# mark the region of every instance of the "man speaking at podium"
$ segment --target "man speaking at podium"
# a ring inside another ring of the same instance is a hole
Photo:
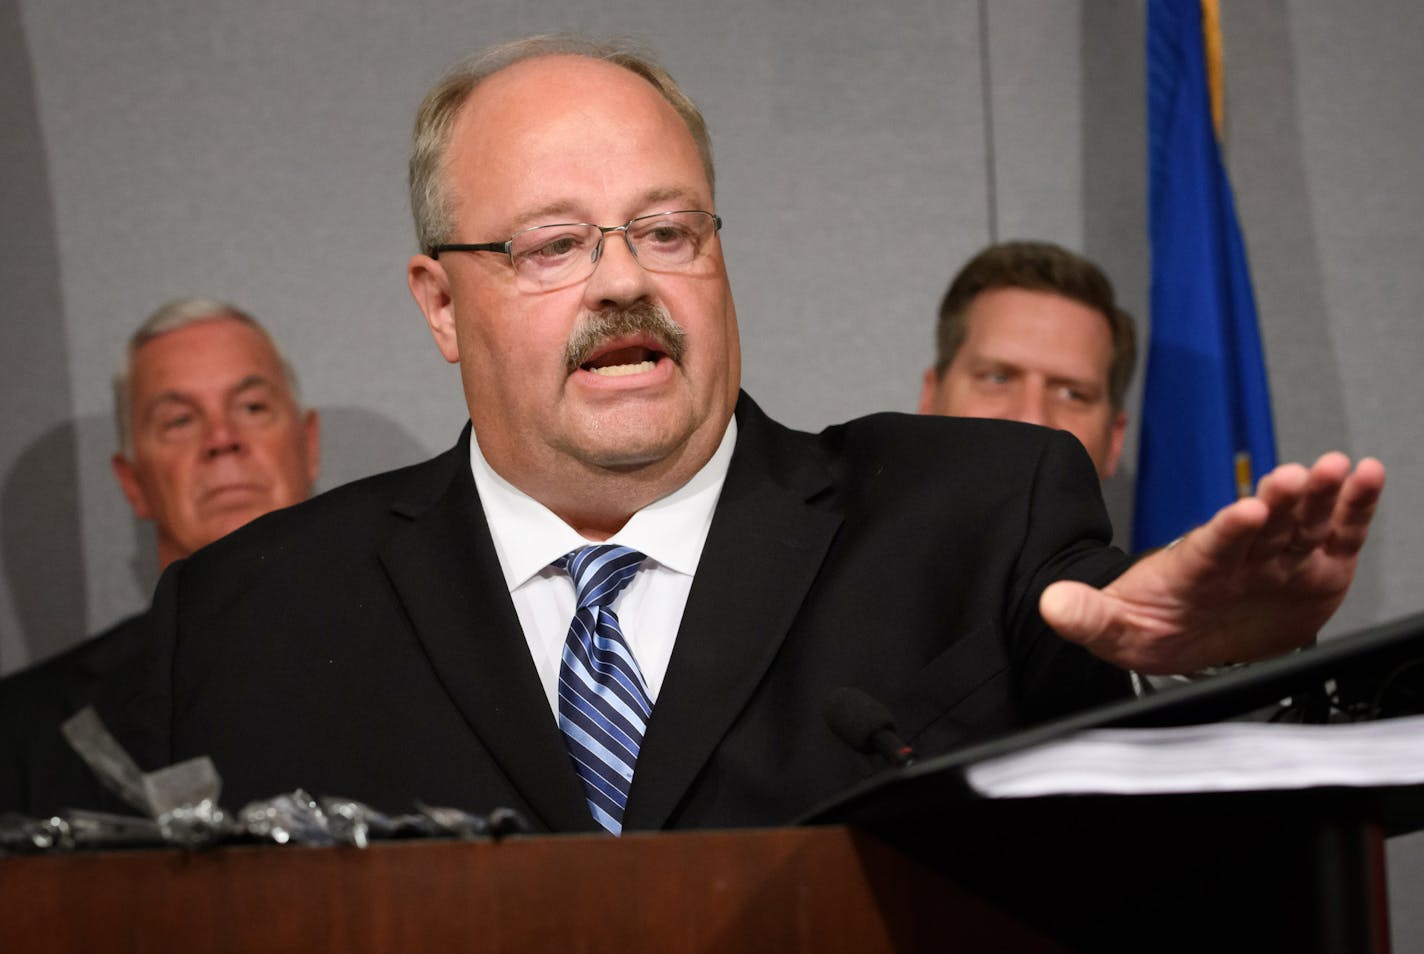
[[[146,768],[206,753],[216,761],[230,806],[301,787],[402,812],[415,800],[485,811],[499,805],[521,810],[538,830],[608,830],[779,824],[873,772],[877,764],[835,739],[822,714],[829,694],[854,686],[890,708],[900,733],[926,754],[1128,693],[1126,670],[1177,672],[1272,655],[1308,643],[1345,594],[1385,476],[1380,463],[1327,455],[1312,467],[1286,466],[1181,543],[1133,564],[1112,547],[1092,464],[1070,434],[1010,423],[881,414],[810,434],[782,428],[740,390],[739,344],[706,128],[698,111],[661,67],[624,50],[559,36],[513,43],[462,64],[426,96],[416,127],[410,185],[421,252],[408,263],[409,286],[445,359],[459,364],[471,423],[452,450],[426,463],[351,484],[257,522],[167,571],[155,599],[153,645],[143,678],[102,711]],[[729,236],[757,224],[726,222]]]

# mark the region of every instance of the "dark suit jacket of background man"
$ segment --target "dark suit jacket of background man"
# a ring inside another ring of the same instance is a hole
[[[133,809],[107,791],[61,735],[60,724],[76,712],[99,699],[110,674],[141,662],[146,643],[142,616],[132,616],[64,652],[0,680],[0,812],[15,811],[38,817],[47,816],[79,805],[132,814]]]
[[[625,816],[626,829],[778,824],[873,773],[879,766],[832,736],[823,717],[825,697],[836,686],[856,685],[891,708],[901,733],[925,754],[1128,693],[1126,675],[1054,636],[1037,617],[1037,595],[1054,578],[1107,582],[1128,562],[1107,544],[1110,533],[1091,463],[1072,435],[1023,425],[889,414],[858,419],[815,435],[784,429],[742,394],[737,444],[639,759]],[[295,789],[361,800],[385,811],[407,811],[415,800],[485,812],[500,805],[520,810],[539,829],[584,830],[594,828],[507,591],[471,475],[467,429],[454,449],[428,462],[356,482],[257,521],[169,569],[150,612],[158,658],[145,668],[153,681],[108,719],[147,769],[204,753],[215,759],[229,807]]]

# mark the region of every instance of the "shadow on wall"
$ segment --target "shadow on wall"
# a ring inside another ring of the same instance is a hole
[[[0,552],[3,556],[6,583],[21,630],[20,642],[29,648],[30,660],[49,655],[79,640],[87,630],[86,585],[80,522],[77,446],[79,426],[73,421],[66,421],[46,431],[17,455],[0,488]]]
[[[365,408],[341,406],[319,408],[321,423],[321,469],[316,489],[323,491],[366,476],[420,462],[445,448],[427,449],[397,422]],[[449,439],[454,443],[455,433]]]
[[[76,499],[77,449],[73,428],[63,422],[72,402],[52,192],[37,107],[31,58],[17,1],[0,0],[0,125],[5,131],[0,157],[0,202],[5,226],[0,237],[0,315],[5,316],[0,351],[0,473],[5,473],[4,497],[0,504],[0,545],[10,589],[0,593],[0,672],[24,659],[24,642],[17,642],[19,619],[29,632],[53,627],[57,640],[74,639],[84,628],[85,608]]]

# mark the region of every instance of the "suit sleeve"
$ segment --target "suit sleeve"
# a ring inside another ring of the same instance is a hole
[[[1054,432],[1044,446],[1031,485],[1028,517],[1010,603],[1009,642],[1021,712],[1031,721],[1041,721],[1132,695],[1129,673],[1058,637],[1043,621],[1037,608],[1043,589],[1056,580],[1074,580],[1103,587],[1132,563],[1126,554],[1110,545],[1112,530],[1102,500],[1099,479],[1084,448],[1067,432]]]

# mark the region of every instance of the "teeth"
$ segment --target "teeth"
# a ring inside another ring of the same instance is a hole
[[[590,368],[593,373],[605,376],[623,376],[647,372],[653,370],[656,362],[650,360],[646,360],[635,364],[625,364]]]

